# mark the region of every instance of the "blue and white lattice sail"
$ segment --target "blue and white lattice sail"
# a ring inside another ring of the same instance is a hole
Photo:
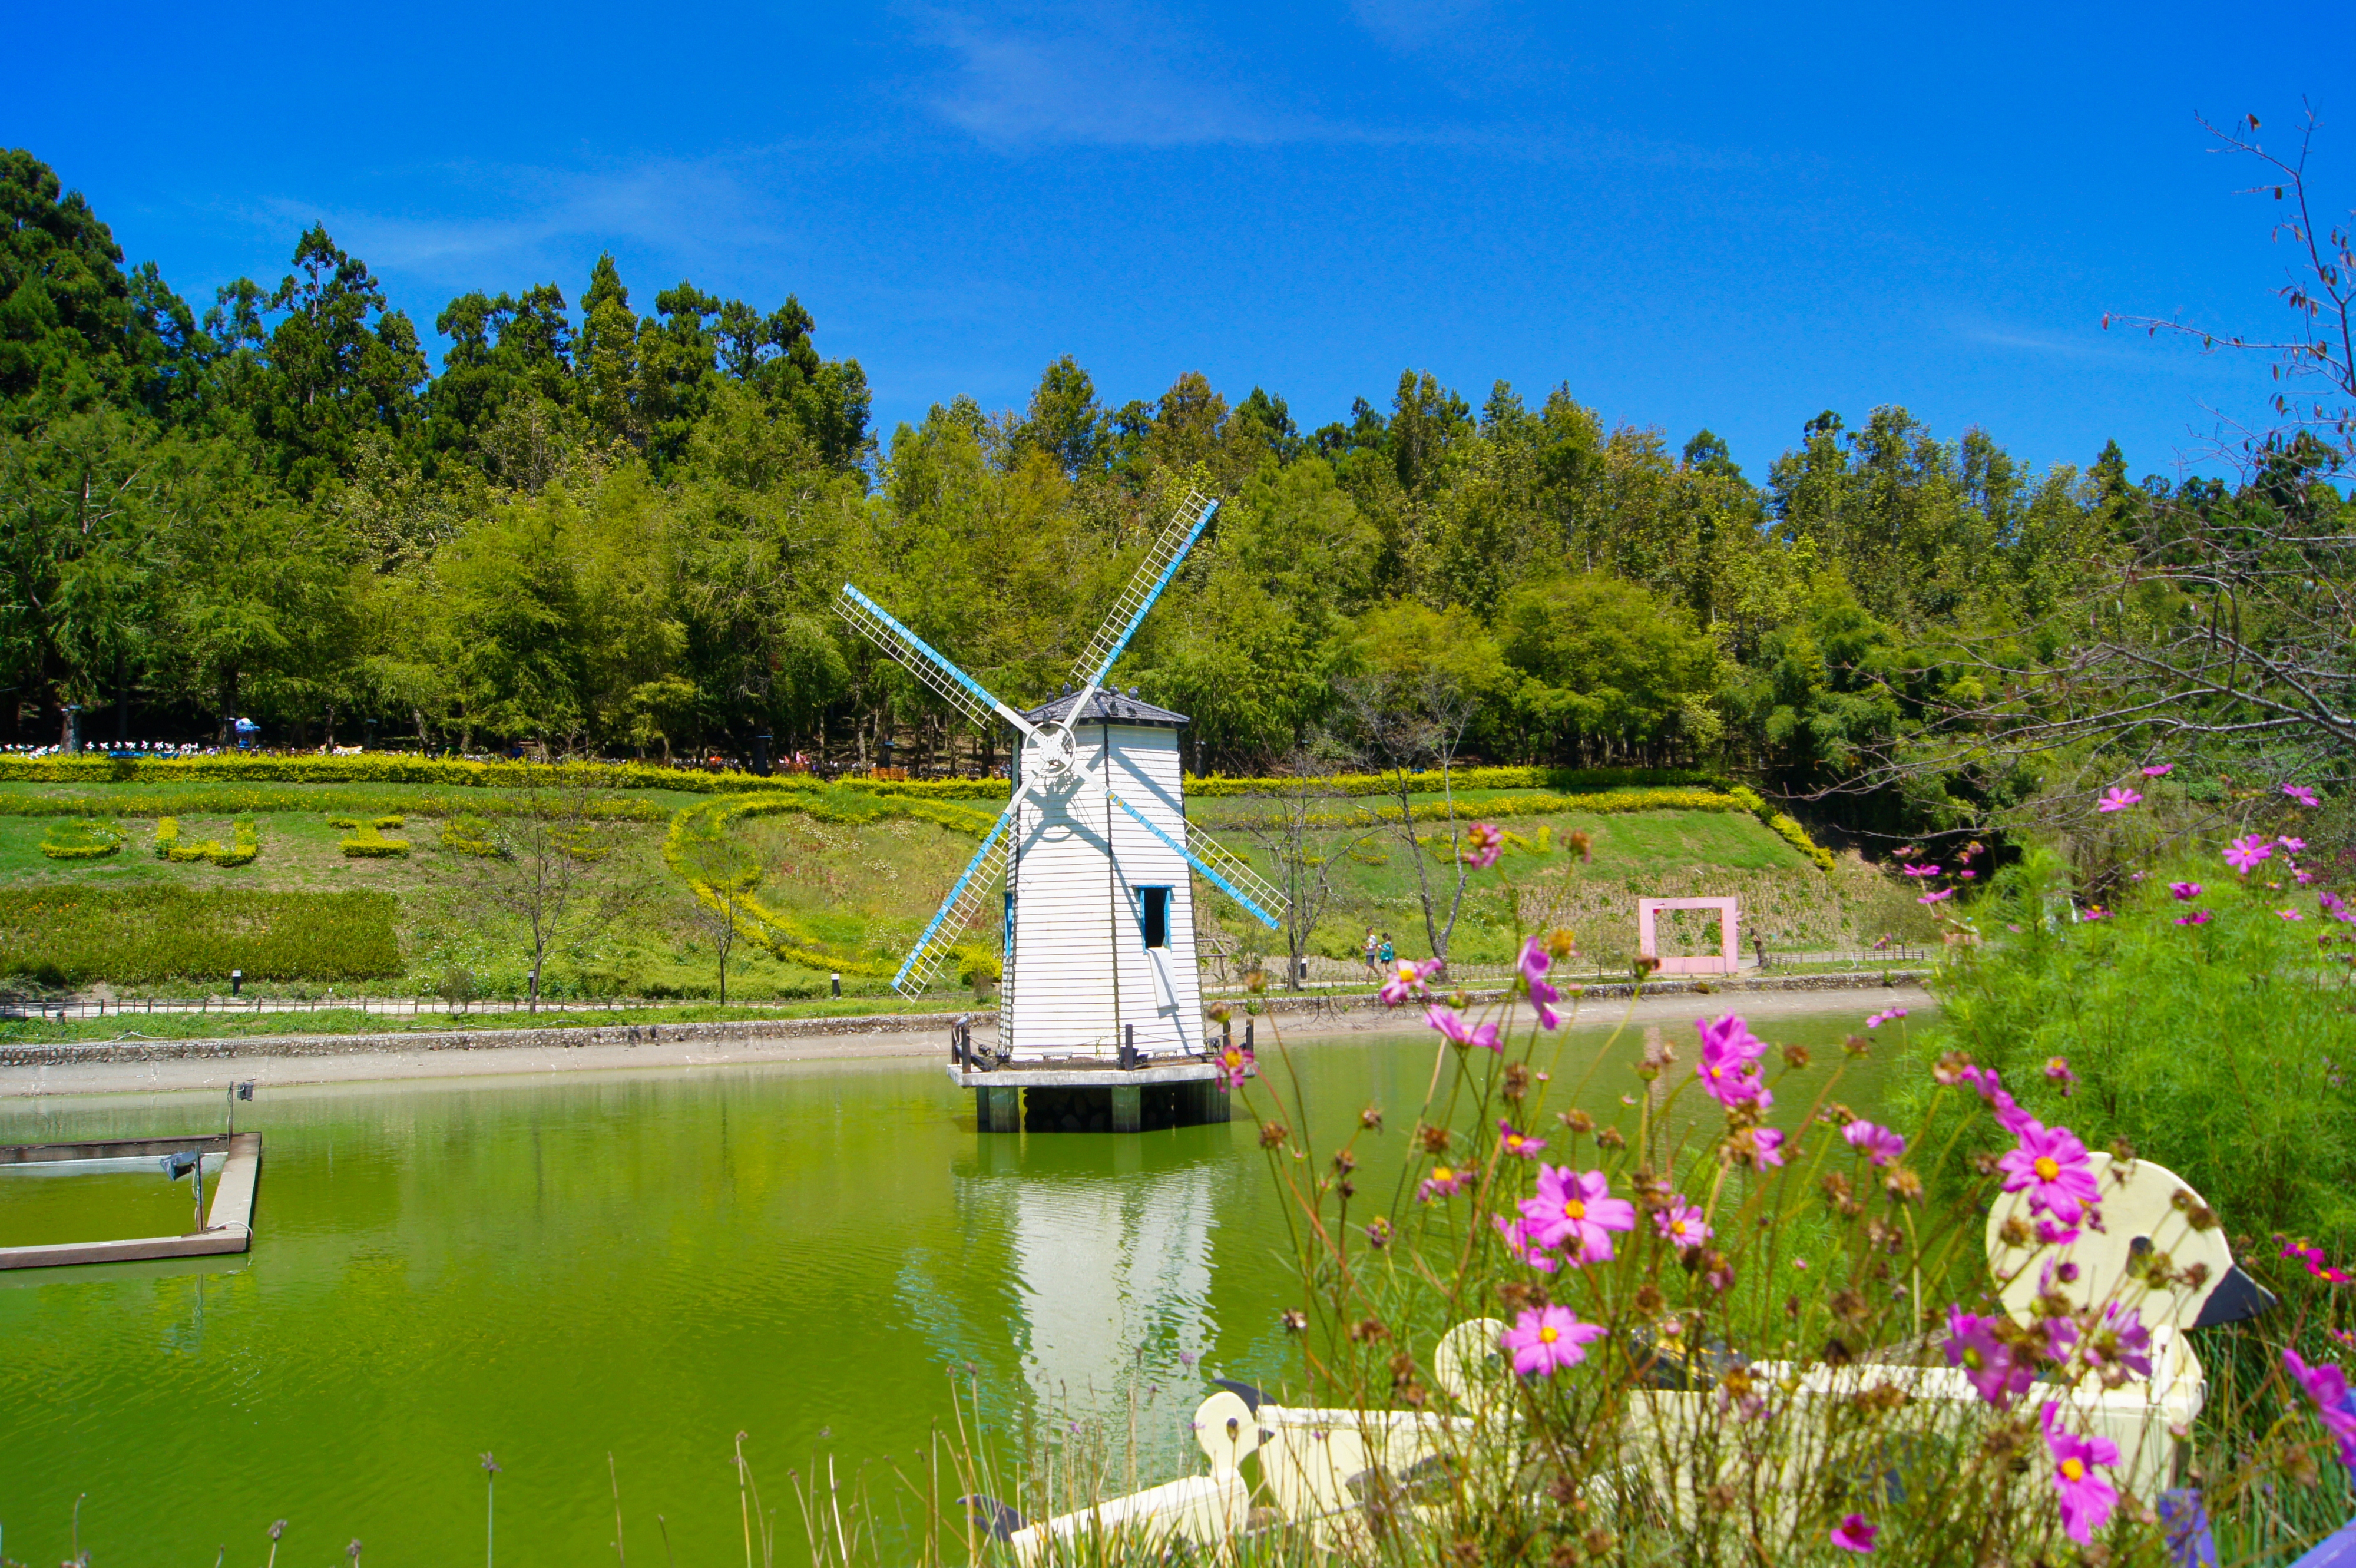
[[[1004,720],[1023,737],[1010,804],[905,961],[894,983],[906,994],[923,989],[988,908],[988,896],[1003,871],[1007,885],[999,1052],[1021,1059],[1114,1056],[1128,1043],[1148,1056],[1193,1051],[1200,1046],[1201,1015],[1193,873],[1273,928],[1281,922],[1285,900],[1244,861],[1191,830],[1185,820],[1178,734],[1186,718],[1104,686],[1111,670],[1209,524],[1217,503],[1196,494],[1156,540],[1075,667],[1075,692],[1023,713],[1012,710],[848,584],[838,611],[974,723]]]

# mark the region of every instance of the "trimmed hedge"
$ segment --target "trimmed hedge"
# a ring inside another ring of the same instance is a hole
[[[356,757],[211,757],[128,759],[90,757],[0,757],[0,782],[72,784],[337,783],[430,785],[466,789],[519,789],[557,773],[573,778],[576,769],[593,772],[599,786],[618,790],[659,789],[704,794],[859,793],[950,800],[1005,800],[1009,787],[1004,779],[903,780],[850,777],[829,782],[810,775],[680,771],[645,764],[542,764],[427,759],[391,753]],[[1720,776],[1689,769],[1582,769],[1540,767],[1494,767],[1459,769],[1451,777],[1458,789],[1532,789],[1582,792],[1636,788],[1727,787]],[[1187,779],[1186,791],[1205,798],[1253,793],[1290,780],[1215,776]],[[1387,774],[1343,775],[1337,783],[1353,796],[1387,794],[1392,785]],[[1437,789],[1440,776],[1427,773],[1419,779]]]
[[[1765,825],[1816,865],[1820,870],[1829,873],[1834,868],[1835,855],[1815,843],[1801,823],[1787,814],[1774,809],[1757,794],[1745,787],[1737,786],[1730,792],[1745,810],[1750,811]]]
[[[396,900],[379,892],[296,893],[165,886],[137,887],[54,886],[0,889],[0,969],[47,985],[75,985],[101,980],[127,985],[177,980],[225,982],[232,970],[241,969],[249,980],[347,981],[396,975],[403,970],[395,929]]]
[[[394,817],[381,819],[365,825],[353,824],[356,830],[339,841],[339,850],[347,858],[408,858],[411,849],[410,841],[385,837],[381,830],[386,825],[400,826],[402,819]]]
[[[324,802],[302,786],[195,786],[166,790],[126,786],[119,791],[63,796],[25,795],[0,792],[0,816],[155,818],[166,816],[230,815],[319,811]],[[524,815],[525,803],[511,797],[484,791],[462,802],[446,797],[406,792],[388,792],[335,802],[349,808],[352,820],[376,814],[447,816],[465,813],[505,816]],[[588,814],[600,820],[660,822],[670,814],[669,809],[655,801],[625,798],[593,801]]]
[[[166,816],[157,821],[155,851],[158,858],[183,865],[205,860],[223,868],[247,865],[259,856],[257,826],[250,820],[240,820],[233,823],[232,844],[226,848],[217,840],[183,842],[177,818]]]
[[[1576,768],[1540,767],[1483,767],[1456,769],[1449,778],[1454,790],[1530,789],[1586,793],[1643,789],[1708,789],[1724,791],[1729,782],[1719,776],[1687,769]],[[1299,782],[1291,779],[1188,777],[1183,786],[1188,796],[1199,798],[1234,797],[1278,789]],[[1331,787],[1352,797],[1391,795],[1395,783],[1388,774],[1351,774],[1317,781],[1321,788]],[[1428,772],[1410,776],[1416,793],[1436,793],[1441,789],[1440,775]],[[1460,807],[1460,814],[1468,810],[1487,810],[1485,801],[1476,808]]]
[[[570,779],[589,771],[598,785],[614,789],[663,789],[704,794],[773,793],[782,790],[850,789],[948,799],[1006,799],[1008,786],[1001,779],[909,781],[844,779],[831,785],[812,776],[680,771],[647,764],[544,764],[432,759],[379,754],[357,757],[228,757],[118,759],[101,757],[0,757],[0,783],[97,784],[337,783],[426,785],[469,789],[519,789],[558,774]]]
[[[87,861],[107,858],[120,852],[123,837],[122,831],[109,824],[81,820],[73,820],[53,825],[46,834],[40,846],[43,855],[58,861]]]

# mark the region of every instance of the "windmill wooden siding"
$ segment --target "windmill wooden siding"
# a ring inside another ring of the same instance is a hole
[[[1200,1049],[1202,1026],[1192,875],[1184,858],[1111,802],[1108,792],[1118,794],[1174,841],[1185,843],[1182,771],[1174,726],[1085,721],[1075,728],[1076,774],[1070,788],[1021,807],[1015,832],[1009,1034],[1016,1058],[1081,1055],[1116,1057],[1125,1026],[1134,1026],[1138,1050],[1159,1054]],[[1146,949],[1138,889],[1169,887],[1167,947]]]

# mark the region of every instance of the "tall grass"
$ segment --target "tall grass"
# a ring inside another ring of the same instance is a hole
[[[49,886],[0,889],[0,972],[49,987],[102,980],[132,985],[174,980],[225,981],[237,969],[250,981],[347,981],[399,974],[403,967],[394,928],[395,899],[383,892],[281,893],[238,890],[197,891],[169,886],[103,888]]]

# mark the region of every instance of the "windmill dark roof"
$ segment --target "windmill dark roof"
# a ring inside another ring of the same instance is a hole
[[[1080,725],[1105,723],[1178,728],[1190,722],[1187,717],[1113,690],[1100,688],[1091,698],[1086,711],[1075,721]],[[1062,721],[1078,694],[1067,693],[1024,712],[1023,716],[1036,725]]]

